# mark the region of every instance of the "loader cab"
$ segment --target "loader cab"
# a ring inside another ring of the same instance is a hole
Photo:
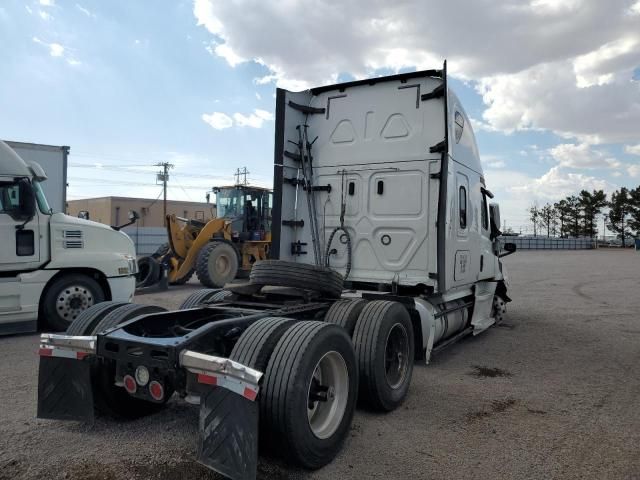
[[[265,240],[267,235],[271,230],[273,196],[271,190],[258,187],[243,185],[238,185],[227,187],[215,187],[217,216],[231,221],[233,235],[240,240]]]

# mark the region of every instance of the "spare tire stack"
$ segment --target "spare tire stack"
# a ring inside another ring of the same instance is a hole
[[[254,263],[250,275],[250,283],[268,286],[279,286],[297,288],[307,290],[316,291],[330,298],[339,298],[342,292],[344,280],[341,274],[327,267],[320,267],[313,265],[277,260],[265,260]]]

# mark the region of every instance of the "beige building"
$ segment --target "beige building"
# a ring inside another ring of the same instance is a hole
[[[164,227],[163,216],[163,203],[162,199],[155,200],[138,198],[110,196],[106,197],[72,200],[67,202],[67,213],[72,216],[76,216],[83,211],[88,212],[90,220],[110,225],[119,225],[128,222],[128,211],[133,210],[137,211],[140,217],[138,227]],[[201,202],[167,200],[167,213],[182,217],[204,221],[214,218],[216,212],[215,205]]]

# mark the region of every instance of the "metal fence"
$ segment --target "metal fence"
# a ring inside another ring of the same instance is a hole
[[[509,237],[501,237],[502,244],[507,243],[512,243],[516,244],[518,250],[538,249],[557,250],[567,250],[590,249],[596,248],[596,242],[590,238],[568,238],[546,237]]]
[[[160,245],[168,242],[166,228],[160,227],[144,227],[130,226],[132,227],[127,227],[122,230],[124,232],[131,238],[135,245],[137,255],[140,256],[150,255],[156,251]]]

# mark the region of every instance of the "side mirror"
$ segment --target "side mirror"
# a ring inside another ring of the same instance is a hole
[[[86,220],[90,220],[90,213],[87,211],[86,211],[83,210],[78,212],[78,218],[80,218]]]
[[[30,181],[26,178],[21,178],[18,182],[18,200],[19,202],[18,207],[15,211],[15,219],[23,221],[26,223],[34,217],[36,212],[36,201],[34,192]]]
[[[128,213],[128,219],[132,222],[133,222],[137,221],[140,217],[137,211],[133,210],[130,210]]]
[[[515,253],[517,249],[517,245],[514,243],[509,242],[504,244],[503,248],[505,253],[502,253],[498,256],[501,258],[509,255]]]
[[[499,205],[496,203],[492,203],[489,205],[490,215],[490,231],[491,239],[493,240],[499,236],[503,233],[499,230],[501,222]]]
[[[517,245],[514,243],[505,243],[504,248],[504,250],[510,253],[514,253],[517,249]]]

